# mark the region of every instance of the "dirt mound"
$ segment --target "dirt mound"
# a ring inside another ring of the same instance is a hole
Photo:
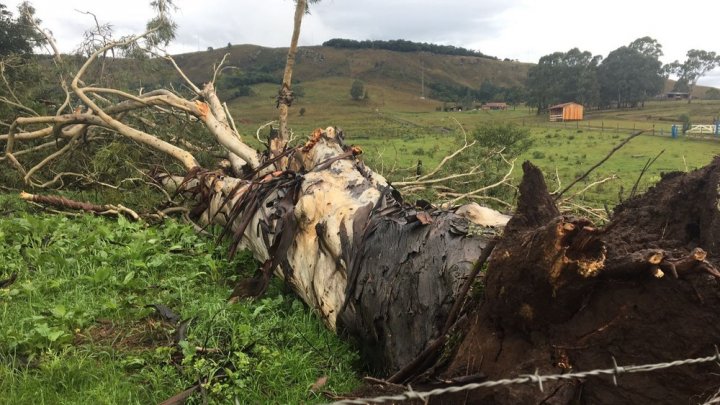
[[[605,242],[618,248],[640,246],[669,249],[683,249],[690,250],[696,247],[701,247],[709,253],[710,260],[716,260],[720,255],[720,208],[718,200],[720,195],[720,157],[716,157],[708,166],[686,174],[677,172],[666,174],[659,183],[642,195],[623,203],[616,208],[612,220],[614,228],[610,230]]]
[[[668,175],[648,192],[621,205],[606,228],[595,228],[587,219],[557,216],[539,170],[526,162],[518,213],[508,226],[504,237],[493,253],[486,278],[485,299],[473,314],[470,329],[441,377],[482,373],[492,380],[526,374],[556,374],[613,367],[613,359],[620,365],[656,363],[714,355],[720,336],[720,288],[714,264],[718,264],[719,212],[720,158],[710,165],[693,173]],[[709,397],[720,385],[720,374],[716,363],[686,365],[647,373],[619,375],[616,387],[611,377],[591,377],[581,380],[544,383],[544,393],[535,385],[508,385],[489,390],[478,390],[438,399],[442,403],[526,404],[542,403],[565,404],[660,404],[697,403]]]

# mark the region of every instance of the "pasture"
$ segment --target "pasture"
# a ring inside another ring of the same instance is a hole
[[[261,403],[271,398],[276,403],[327,402],[322,392],[345,394],[361,384],[357,350],[331,333],[296,297],[284,293],[282,284],[276,281],[263,299],[231,305],[226,301],[235,281],[251,274],[258,265],[245,255],[229,263],[225,259],[225,247],[195,233],[191,227],[171,220],[156,228],[119,219],[50,215],[18,202],[14,195],[0,196],[0,243],[7,247],[0,254],[6,269],[0,280],[15,274],[17,279],[0,290],[0,398],[13,398],[13,403],[157,403],[192,386],[216,402]],[[645,130],[568,193],[579,205],[610,208],[629,195],[647,161],[664,151],[638,182],[638,193],[653,185],[665,172],[693,170],[708,163],[720,150],[718,139],[669,138],[670,127],[686,114],[695,123],[709,123],[720,114],[720,102],[648,102],[643,109],[586,111],[587,120],[576,123],[551,123],[524,106],[504,111],[441,112],[442,103],[420,99],[404,86],[367,85],[370,99],[356,103],[347,96],[350,79],[330,78],[304,83],[305,95],[294,105],[290,122],[299,144],[315,127],[338,126],[344,129],[348,143],[360,145],[367,165],[396,182],[413,176],[419,159],[427,171],[458,148],[478,128],[489,123],[512,123],[528,130],[533,144],[516,161],[530,160],[543,169],[550,190],[568,185],[636,130]],[[244,140],[257,146],[256,129],[277,116],[273,101],[278,86],[260,83],[251,97],[242,97],[229,104]],[[167,319],[153,305],[168,305],[179,319]],[[95,192],[94,199],[112,199],[119,194]],[[510,183],[517,185],[522,173],[517,164]],[[86,190],[79,199],[93,199],[93,193]],[[303,117],[297,113],[301,107],[307,108]],[[320,389],[309,389],[323,380]]]
[[[670,134],[672,124],[681,125],[681,116],[686,115],[693,124],[710,124],[720,116],[720,101],[695,100],[690,104],[685,101],[648,101],[643,108],[614,110],[586,110],[585,120],[578,122],[548,122],[546,115],[537,115],[534,110],[520,106],[503,111],[484,111],[448,112],[436,111],[443,103],[421,99],[404,89],[381,86],[368,86],[369,100],[353,101],[346,95],[351,83],[350,79],[331,78],[305,83],[306,91],[291,111],[297,111],[305,105],[307,112],[301,117],[296,114],[290,120],[299,142],[314,128],[332,125],[344,128],[348,142],[362,147],[366,163],[392,181],[399,181],[412,176],[419,159],[426,168],[431,168],[463,144],[463,130],[470,135],[476,128],[485,124],[509,122],[528,129],[533,141],[531,148],[518,158],[518,162],[528,159],[544,170],[550,189],[567,185],[604,157],[612,148],[638,129],[646,131],[626,145],[586,179],[567,193],[572,194],[597,181],[612,178],[602,184],[589,188],[576,198],[591,207],[614,206],[622,199],[628,197],[646,163],[662,152],[638,182],[637,192],[641,192],[659,180],[663,173],[696,169],[706,164],[720,152],[720,137],[689,135],[671,139]],[[240,98],[230,105],[240,122],[240,130],[254,137],[257,126],[274,119],[275,109],[268,101],[274,97],[275,86],[257,85],[254,96]],[[521,175],[519,165],[512,176],[516,185]]]

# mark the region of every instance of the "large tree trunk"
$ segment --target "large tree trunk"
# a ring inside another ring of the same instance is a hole
[[[194,196],[198,203],[193,215],[202,223],[216,223],[226,226],[226,235],[232,235],[231,253],[240,248],[248,248],[263,265],[254,279],[240,284],[236,290],[238,296],[262,294],[272,271],[283,278],[306,303],[322,318],[329,328],[357,340],[369,367],[379,373],[393,373],[412,361],[431,340],[439,337],[460,290],[495,229],[508,221],[506,216],[475,204],[444,210],[427,207],[423,209],[403,203],[398,192],[381,177],[364,166],[355,156],[359,151],[342,147],[342,140],[331,127],[324,131],[316,130],[308,144],[287,153],[292,170],[274,172],[256,180],[248,181],[231,178],[218,171],[193,172],[184,179],[168,177],[162,179],[166,186]]]

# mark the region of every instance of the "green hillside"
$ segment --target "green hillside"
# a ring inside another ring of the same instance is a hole
[[[374,84],[387,84],[420,95],[421,91],[421,63],[424,69],[426,87],[435,82],[477,89],[486,79],[496,85],[506,87],[522,85],[531,64],[487,59],[482,57],[439,55],[426,52],[412,53],[370,49],[341,49],[329,47],[315,46],[299,48],[294,78],[300,82],[311,81],[329,77],[361,79]],[[287,53],[287,48],[267,48],[251,45],[237,45],[231,47],[202,52],[177,55],[176,59],[192,80],[199,81],[207,80],[211,67],[211,61],[219,61],[228,52],[227,64],[248,71],[262,71],[273,74],[282,74]]]

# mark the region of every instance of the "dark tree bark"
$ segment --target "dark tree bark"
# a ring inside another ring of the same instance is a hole
[[[596,229],[588,220],[558,215],[538,170],[526,163],[518,211],[508,225],[504,236],[492,255],[487,272],[484,298],[471,313],[468,332],[441,374],[443,378],[480,373],[492,380],[524,374],[554,374],[569,370],[588,370],[613,367],[613,357],[620,365],[653,363],[713,355],[720,336],[720,292],[716,267],[720,232],[720,157],[708,166],[692,173],[671,173],[645,194],[626,202],[617,208],[608,226]],[[547,382],[542,393],[537,386],[515,385],[448,396],[436,401],[446,403],[529,403],[584,404],[607,403],[697,403],[710,396],[720,385],[716,364],[707,363],[640,374],[620,375],[617,388],[610,377],[588,378],[582,381]]]

